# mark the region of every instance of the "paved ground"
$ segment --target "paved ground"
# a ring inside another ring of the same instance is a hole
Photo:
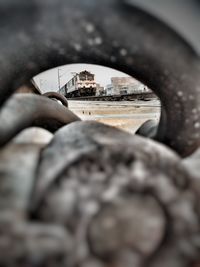
[[[75,113],[83,120],[94,120],[123,129],[129,132],[134,133],[140,125],[144,122],[149,119],[155,119],[159,122],[160,112],[160,103],[158,100],[144,101],[132,101],[110,102],[88,101],[82,101],[70,100],[69,103],[69,108]]]

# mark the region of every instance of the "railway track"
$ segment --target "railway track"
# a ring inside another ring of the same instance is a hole
[[[158,98],[157,97],[154,93],[150,92],[146,92],[148,93],[138,93],[123,95],[119,95],[101,96],[94,96],[76,97],[70,98],[70,100],[79,100],[96,101],[128,101],[141,100],[148,101],[154,99]]]

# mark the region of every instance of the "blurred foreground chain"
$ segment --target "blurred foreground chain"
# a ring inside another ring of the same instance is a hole
[[[65,107],[68,107],[68,103],[66,98],[64,98],[66,97],[56,92],[47,92],[42,95],[45,96],[49,98],[54,99],[61,102]]]
[[[138,136],[134,136],[117,129],[95,122],[74,122],[57,131],[53,137],[42,129],[28,129],[20,134],[0,150],[0,168],[1,172],[0,201],[0,266],[37,266],[89,267],[94,266],[155,267],[160,266],[193,267],[200,262],[200,210],[198,206],[200,198],[200,192],[196,187],[198,180],[190,168],[194,161],[191,157],[183,161],[174,152],[155,142]],[[40,140],[35,140],[32,135],[35,130],[40,134]],[[28,131],[30,132],[28,141]]]
[[[81,119],[78,117],[65,107],[52,100],[51,100],[46,97],[39,96],[31,94],[16,94],[8,100],[4,105],[1,110],[0,115],[0,146],[5,145],[13,137],[22,130],[28,127],[35,126],[39,126],[44,128],[52,132],[54,132],[61,127],[71,122],[76,121]]]
[[[182,31],[177,31],[177,28],[166,19],[162,20],[162,15],[157,16],[158,12],[153,12],[148,0],[139,1],[133,0],[103,0],[99,1],[91,0],[59,0],[55,1],[49,0],[31,0],[27,1],[1,0],[0,5],[1,14],[0,19],[0,33],[1,37],[0,50],[0,103],[2,104],[14,90],[26,83],[35,75],[45,70],[66,64],[77,63],[92,63],[110,67],[120,70],[136,78],[151,88],[157,94],[161,101],[162,107],[161,119],[153,138],[171,147],[183,157],[191,154],[200,146],[200,136],[199,132],[200,124],[200,99],[199,95],[200,81],[200,63],[199,52],[191,38],[186,38]],[[174,4],[180,15],[182,7],[190,6],[183,21],[185,26],[188,12],[192,21],[191,11],[199,12],[200,8],[196,0],[187,1],[183,0],[169,0],[167,5],[172,11]],[[194,16],[193,23],[199,24],[198,17]],[[167,2],[160,0],[157,7],[162,6],[161,2]],[[197,24],[193,29],[199,29]]]

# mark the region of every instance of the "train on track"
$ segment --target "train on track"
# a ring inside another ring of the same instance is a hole
[[[135,90],[135,92],[133,93],[121,94],[123,93],[109,95],[103,94],[98,94],[100,86],[96,83],[95,79],[95,75],[90,72],[86,70],[85,70],[78,73],[74,73],[72,79],[67,82],[64,86],[59,89],[58,93],[59,93],[69,99],[76,100],[83,100],[104,101],[119,101],[123,100],[128,101],[141,100],[145,100],[147,101],[156,98],[155,94],[151,91],[150,90],[144,91],[146,90],[142,91]],[[120,78],[116,78],[114,79],[118,79]]]
[[[76,73],[71,80],[66,83],[62,88],[60,88],[58,92],[68,98],[81,97],[88,97],[95,96],[96,94],[97,84],[95,80],[95,75],[85,70],[79,73]]]

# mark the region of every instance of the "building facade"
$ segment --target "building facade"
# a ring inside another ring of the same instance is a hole
[[[103,87],[99,84],[97,82],[96,87],[96,96],[103,96],[105,93],[104,87]]]
[[[123,95],[137,93],[141,93],[150,91],[150,89],[137,80],[131,77],[112,77],[111,80],[111,84],[107,85],[106,88],[106,95]]]

